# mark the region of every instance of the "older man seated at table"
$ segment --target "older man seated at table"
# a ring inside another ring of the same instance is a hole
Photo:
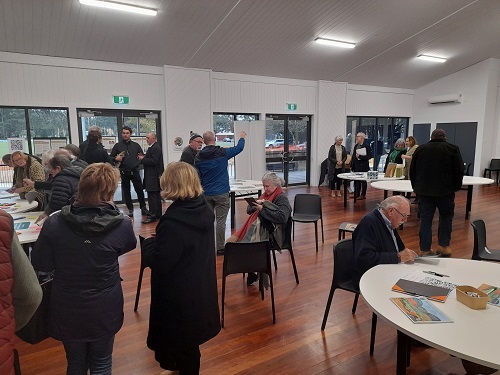
[[[364,216],[357,226],[352,236],[354,253],[355,279],[357,284],[362,275],[369,269],[379,264],[391,264],[412,262],[417,255],[414,251],[405,247],[396,229],[400,225],[407,221],[410,213],[410,203],[404,196],[393,196],[386,199],[381,203],[378,208]]]

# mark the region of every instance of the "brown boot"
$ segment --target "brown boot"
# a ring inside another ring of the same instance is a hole
[[[431,249],[427,251],[421,250],[419,254],[419,257],[435,257],[439,255],[435,252],[437,251]]]
[[[450,247],[448,246],[443,246],[439,245],[436,250],[436,253],[440,255],[440,257],[451,257],[452,253],[452,251]]]

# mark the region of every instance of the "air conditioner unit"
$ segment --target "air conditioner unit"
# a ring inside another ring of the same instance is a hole
[[[448,95],[444,95],[429,97],[427,101],[431,104],[455,103],[461,103],[462,101],[462,94],[446,94]]]

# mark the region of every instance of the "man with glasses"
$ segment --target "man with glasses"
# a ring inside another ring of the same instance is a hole
[[[181,156],[180,161],[182,161],[191,164],[189,165],[194,165],[196,156],[201,149],[203,144],[203,140],[201,136],[200,135],[196,133],[192,133],[189,140],[189,145],[186,147],[184,149]]]
[[[410,214],[410,203],[408,199],[400,195],[387,198],[380,204],[378,208],[364,216],[357,226],[352,236],[354,253],[355,275],[355,280],[359,281],[364,272],[373,267],[379,264],[391,264],[412,262],[418,255],[412,250],[405,247],[396,229],[397,227],[406,222]]]

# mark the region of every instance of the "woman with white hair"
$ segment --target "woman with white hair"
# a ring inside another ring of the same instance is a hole
[[[337,175],[345,171],[345,162],[347,158],[347,153],[346,148],[342,145],[343,139],[342,135],[335,136],[335,143],[330,148],[328,156],[328,178],[332,197],[341,197],[341,187],[342,181]]]
[[[386,161],[384,169],[384,173],[386,171],[389,163],[402,164],[403,164],[403,160],[402,156],[406,153],[406,146],[405,141],[402,137],[396,140],[396,141],[393,149],[389,151]]]
[[[366,133],[358,132],[356,136],[356,143],[353,150],[353,157],[351,161],[351,170],[354,172],[366,172],[370,170],[369,162],[372,157],[372,151],[369,145],[365,140],[366,138]],[[355,198],[361,200],[366,199],[367,183],[366,181],[354,181],[355,191]]]

